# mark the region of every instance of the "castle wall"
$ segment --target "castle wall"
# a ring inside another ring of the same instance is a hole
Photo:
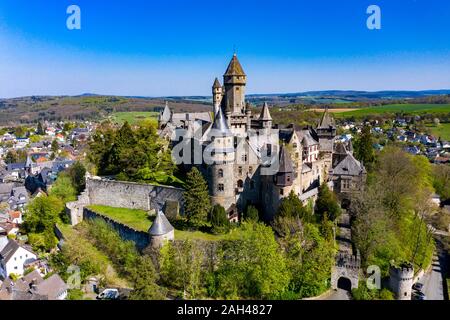
[[[165,186],[158,186],[154,185],[129,182],[104,180],[105,179],[93,179],[89,178],[86,182],[86,188],[89,201],[88,205],[94,204],[115,207],[120,207],[146,210],[161,209],[164,207],[167,200],[177,202],[181,211],[183,207],[183,189],[176,188]]]
[[[398,267],[390,267],[390,275],[389,282],[391,290],[393,291],[395,295],[397,300],[411,300],[411,296],[412,288],[414,277],[414,270],[412,266],[408,264],[404,264]]]
[[[141,251],[149,245],[150,241],[148,233],[146,232],[136,230],[128,226],[113,220],[105,216],[95,212],[87,208],[84,208],[83,215],[84,219],[96,219],[98,218],[103,220],[113,227],[119,234],[121,238],[127,241],[131,241],[135,243],[137,249]]]

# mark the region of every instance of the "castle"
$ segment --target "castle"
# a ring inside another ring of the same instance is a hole
[[[182,163],[187,167],[197,166],[207,180],[212,203],[219,204],[225,208],[231,221],[237,221],[248,205],[255,205],[263,215],[264,220],[272,220],[282,199],[293,191],[305,205],[314,202],[318,194],[318,187],[325,182],[335,190],[344,205],[349,199],[349,195],[360,190],[363,184],[366,173],[363,165],[353,157],[351,144],[345,145],[335,142],[336,128],[334,120],[326,109],[317,127],[297,128],[293,125],[282,127],[273,123],[269,106],[265,103],[260,114],[253,115],[249,104],[245,99],[245,92],[247,77],[235,53],[223,76],[223,86],[216,77],[212,86],[213,106],[212,112],[189,113],[173,113],[167,105],[160,113],[158,121],[159,135],[171,142],[176,157],[185,159]],[[196,149],[209,156],[198,159],[198,153],[187,152]],[[183,151],[179,151],[180,144],[184,147]]]

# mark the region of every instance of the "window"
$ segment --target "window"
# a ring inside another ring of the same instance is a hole
[[[243,181],[242,180],[238,180],[237,184],[238,188],[243,188]]]
[[[221,178],[223,178],[224,174],[223,173],[223,169],[219,169],[218,172],[218,176]]]
[[[284,190],[282,189],[280,189],[280,195],[283,195],[284,194]]]
[[[247,154],[243,154],[242,156],[242,160],[243,162],[247,162]]]
[[[251,165],[249,168],[249,173],[252,174],[253,172],[253,168]]]
[[[218,191],[223,192],[224,190],[224,184],[218,184]]]
[[[238,167],[238,174],[241,175],[243,174],[243,169],[240,165],[240,167]]]

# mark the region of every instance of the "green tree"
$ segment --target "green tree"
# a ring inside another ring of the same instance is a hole
[[[274,234],[271,228],[261,223],[249,222],[243,222],[241,229],[242,239],[226,242],[224,245],[222,258],[219,263],[218,269],[215,273],[215,296],[226,298],[250,298],[265,299],[277,297],[286,290],[289,282],[289,274],[286,266],[286,262],[278,244],[275,239]]]
[[[64,173],[60,173],[57,179],[53,185],[50,191],[50,194],[55,196],[60,199],[63,203],[67,203],[67,202],[76,200],[76,191],[69,176],[68,177],[67,173],[62,172]]]
[[[83,164],[79,161],[76,161],[67,171],[70,178],[74,187],[75,187],[76,191],[78,194],[82,192],[85,188],[85,181],[86,169]]]
[[[359,136],[355,141],[354,146],[354,152],[355,156],[358,160],[362,161],[365,167],[370,171],[375,160],[375,155],[373,147],[373,137],[371,133],[371,129],[369,125],[365,125],[362,130],[361,134]]]
[[[322,221],[326,215],[327,220],[334,221],[338,218],[341,213],[341,210],[336,198],[335,194],[329,189],[326,183],[323,183],[319,188],[318,199],[317,197],[315,211],[317,215]]]
[[[37,127],[37,131],[35,132],[39,135],[45,135],[45,132],[42,124],[39,120]]]
[[[211,206],[208,189],[208,186],[205,180],[197,168],[194,167],[188,172],[186,181],[184,197],[185,203],[184,201],[185,210],[188,220],[194,224],[201,224],[207,220],[208,213],[211,209]]]
[[[303,219],[309,220],[311,217],[308,216],[308,211],[304,208],[302,203],[300,199],[295,195],[294,191],[291,191],[288,197],[282,199],[279,207],[277,213],[278,216],[285,217],[299,217]]]
[[[51,144],[51,151],[55,154],[57,154],[59,149],[59,145],[56,139],[54,139]]]
[[[133,275],[133,290],[130,295],[130,300],[161,300],[165,297],[161,292],[160,287],[156,283],[157,279],[157,275],[152,261],[149,256],[140,256],[138,259],[136,269]]]
[[[220,229],[228,227],[230,223],[225,210],[221,205],[217,204],[212,208],[208,219],[209,221],[215,229]]]
[[[247,205],[246,211],[244,216],[244,220],[247,221],[258,221],[259,219],[259,213],[257,208],[251,205],[249,205],[248,207]]]
[[[195,299],[203,295],[203,286],[204,280],[202,276],[204,273],[202,269],[202,263],[204,259],[204,252],[198,244],[190,240],[176,243],[170,242],[163,247],[160,252],[160,272],[163,282],[167,285],[181,290],[183,298]]]

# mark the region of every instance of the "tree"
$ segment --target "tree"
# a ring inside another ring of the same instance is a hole
[[[63,173],[60,173],[57,179],[53,185],[50,191],[50,194],[55,196],[60,199],[63,203],[67,203],[67,202],[76,200],[76,191],[69,176],[68,177],[67,173],[61,172]]]
[[[182,297],[194,299],[202,295],[203,291],[203,282],[202,274],[205,274],[202,270],[202,263],[204,259],[204,253],[201,247],[196,243],[190,240],[176,243],[170,242],[163,247],[160,252],[160,271],[161,277],[164,283],[178,289],[182,290]]]
[[[307,220],[311,218],[307,215],[307,210],[304,208],[302,203],[300,199],[295,195],[294,191],[291,191],[288,197],[282,199],[279,207],[277,213],[278,216],[285,217],[299,217]]]
[[[51,144],[51,151],[55,154],[57,154],[59,149],[59,145],[56,139],[54,139]]]
[[[375,160],[375,155],[373,147],[373,135],[372,137],[370,126],[365,125],[362,130],[361,134],[356,140],[354,144],[354,152],[355,156],[358,160],[362,161],[365,166],[369,171],[372,169],[372,165]]]
[[[39,135],[45,135],[45,132],[42,124],[39,120],[37,127],[37,131],[35,132]]]
[[[78,194],[82,192],[85,188],[86,181],[85,183],[85,181],[86,169],[83,164],[79,161],[76,161],[67,171],[68,174],[71,179],[72,183],[76,190]]]
[[[286,261],[275,238],[271,228],[261,223],[249,222],[243,222],[241,229],[242,237],[238,240],[226,242],[223,249],[223,255],[220,260],[218,268],[215,274],[215,283],[216,289],[213,295],[223,298],[236,298],[240,297],[262,299],[268,299],[277,297],[286,290],[289,282],[289,274],[286,265]]]
[[[188,173],[187,176],[184,195],[184,201],[185,210],[187,217],[189,221],[195,224],[200,224],[206,221],[208,213],[211,209],[211,205],[208,190],[208,186],[205,180],[197,168],[193,167]]]
[[[225,210],[221,205],[217,204],[216,204],[211,211],[208,219],[211,223],[214,228],[215,229],[220,231],[222,229],[228,227],[230,223]]]
[[[258,221],[259,219],[259,213],[257,208],[251,205],[249,205],[248,207],[247,205],[246,211],[244,216],[244,220],[247,221]]]
[[[341,210],[336,198],[335,194],[329,189],[326,183],[323,183],[319,188],[318,198],[317,198],[315,210],[316,214],[320,219],[320,220],[324,220],[325,215],[327,220],[334,221],[340,216]]]
[[[156,283],[157,279],[157,275],[154,266],[150,257],[146,256],[140,256],[138,259],[136,269],[133,275],[133,289],[130,295],[130,300],[160,300],[164,298],[164,296],[161,292],[160,287]]]

